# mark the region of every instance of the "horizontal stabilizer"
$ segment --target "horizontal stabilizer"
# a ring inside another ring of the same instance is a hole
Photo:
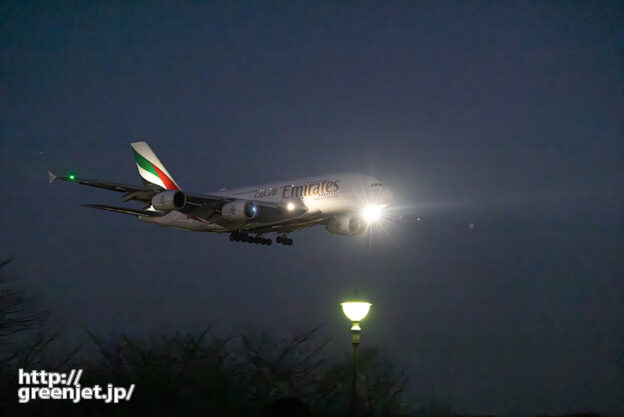
[[[84,204],[83,207],[87,207],[92,208],[114,212],[133,215],[140,216],[157,217],[161,217],[165,213],[146,210],[128,208],[94,204]]]

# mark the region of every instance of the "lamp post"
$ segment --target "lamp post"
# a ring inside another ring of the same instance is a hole
[[[344,313],[352,323],[351,330],[352,334],[353,356],[352,375],[351,402],[351,409],[353,417],[357,415],[357,384],[358,362],[358,349],[361,329],[359,322],[365,318],[369,311],[371,304],[365,301],[351,301],[341,303]]]

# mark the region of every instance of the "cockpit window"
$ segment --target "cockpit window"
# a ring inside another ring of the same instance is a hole
[[[376,187],[383,187],[383,185],[379,183],[373,183],[369,186],[373,188]]]

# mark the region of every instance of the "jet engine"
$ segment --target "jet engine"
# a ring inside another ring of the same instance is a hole
[[[164,211],[169,211],[176,210],[180,209],[185,206],[186,200],[186,196],[182,191],[176,190],[172,190],[168,191],[164,191],[160,192],[153,196],[151,201],[152,207],[157,210]]]
[[[366,223],[362,219],[357,216],[349,215],[342,215],[330,219],[326,226],[326,228],[330,233],[339,235],[350,236],[363,233],[366,229]]]
[[[226,204],[222,207],[221,212],[222,217],[229,220],[246,220],[254,218],[259,214],[259,207],[250,201],[242,200],[236,200]]]

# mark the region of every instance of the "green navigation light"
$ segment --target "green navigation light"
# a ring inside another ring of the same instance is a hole
[[[68,178],[69,178],[70,181],[74,181],[76,178],[77,177],[73,174],[70,174]]]

